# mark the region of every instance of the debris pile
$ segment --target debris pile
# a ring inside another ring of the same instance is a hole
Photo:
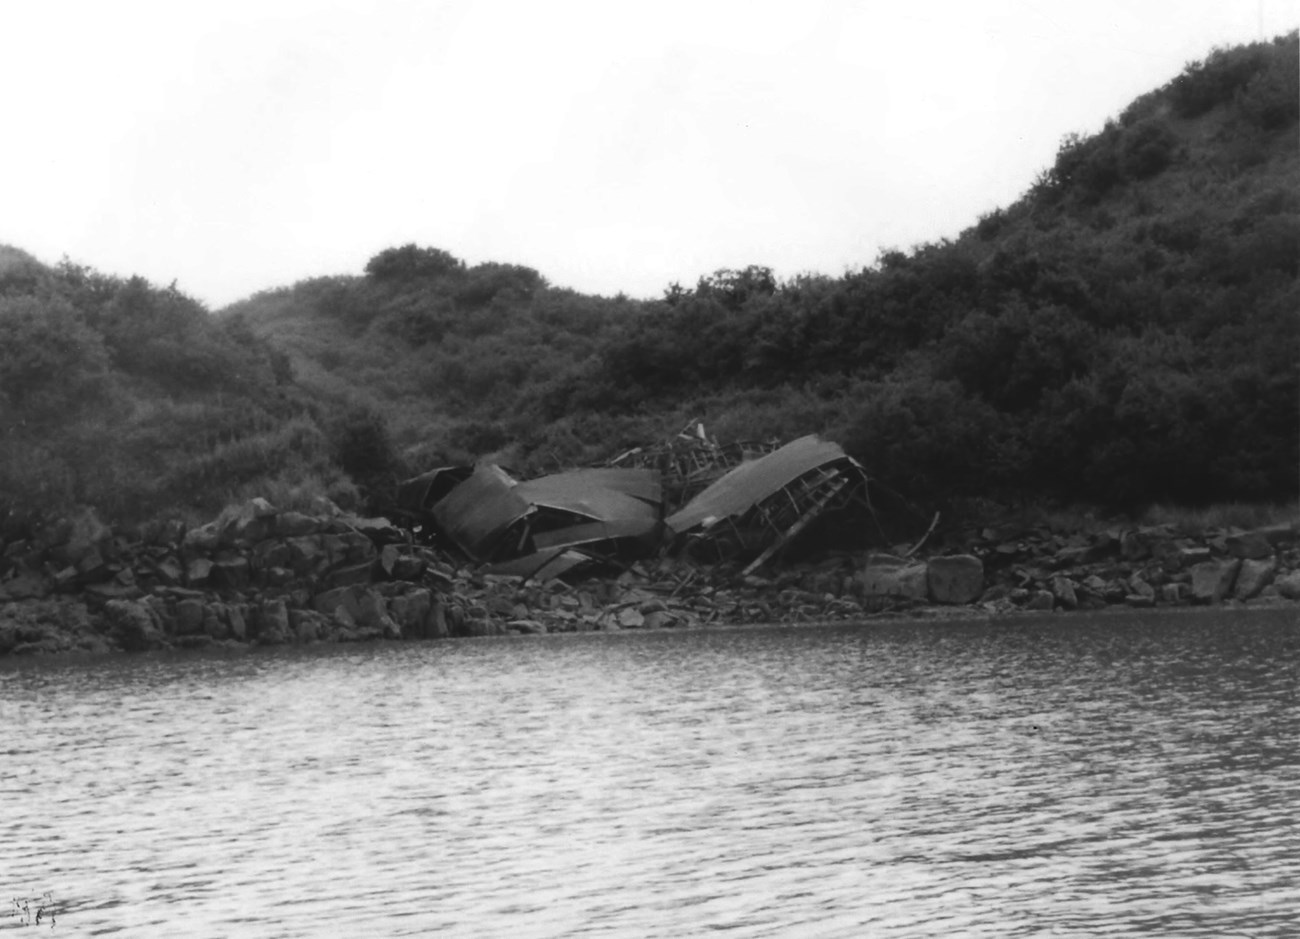
[[[628,451],[606,467],[581,469],[519,482],[503,467],[487,463],[471,468],[439,468],[402,484],[403,507],[493,574],[513,574],[544,580],[611,562],[623,564],[664,554],[683,554],[707,562],[749,558],[744,574],[753,573],[823,516],[858,505],[869,510],[866,473],[838,445],[809,435],[782,446],[721,448],[698,428],[698,433],[682,433],[658,447]],[[665,518],[665,490],[674,493],[677,510]]]

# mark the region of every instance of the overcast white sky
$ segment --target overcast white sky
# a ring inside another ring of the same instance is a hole
[[[1159,86],[1215,46],[1271,38],[1300,23],[1300,0],[843,0],[640,2],[553,0],[251,0],[206,3],[0,0],[4,141],[0,149],[0,239],[51,263],[65,255],[106,272],[171,283],[216,308],[263,289],[322,274],[356,274],[379,249],[411,242],[443,248],[471,263],[493,260],[534,266],[554,284],[606,295],[658,296],[672,280],[689,284],[716,268],[765,263],[783,277],[808,270],[836,275],[872,262],[880,250],[950,236],[1023,193],[1068,132],[1094,132],[1138,95]]]

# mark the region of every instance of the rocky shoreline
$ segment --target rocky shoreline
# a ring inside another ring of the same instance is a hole
[[[256,498],[197,528],[169,522],[143,531],[112,531],[87,512],[0,545],[0,656],[285,645],[753,624],[851,622],[884,616],[967,615],[1208,605],[1286,605],[1300,600],[1300,525],[1187,531],[1170,526],[1060,532],[1044,526],[1003,526],[950,534],[924,555],[843,554],[743,578],[734,565],[707,566],[669,557],[634,562],[615,575],[574,584],[487,575],[465,568],[382,519],[358,518],[325,503],[310,513],[279,510]]]

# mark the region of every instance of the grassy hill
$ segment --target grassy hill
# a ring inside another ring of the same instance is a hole
[[[71,263],[48,269],[12,248],[0,256],[0,508],[93,503],[115,519],[211,509],[232,497],[259,492],[284,502],[319,494],[382,502],[394,478],[441,463],[491,455],[526,472],[596,460],[700,418],[719,438],[782,437],[817,431],[842,441],[873,475],[925,505],[984,499],[1081,501],[1130,511],[1149,503],[1293,500],[1300,463],[1300,289],[1300,150],[1296,149],[1300,49],[1295,36],[1217,51],[1130,105],[1096,135],[1070,138],[1018,202],[983,217],[950,240],[884,253],[871,265],[837,278],[808,275],[781,282],[763,267],[717,272],[652,302],[586,296],[550,286],[535,270],[508,264],[468,266],[445,251],[411,245],[384,250],[371,259],[363,276],[322,278],[259,294],[212,315],[176,291],[105,277]]]

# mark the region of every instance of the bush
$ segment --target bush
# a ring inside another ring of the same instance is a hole
[[[435,248],[420,248],[414,242],[400,247],[387,249],[373,256],[364,267],[365,275],[376,281],[402,281],[416,279],[440,277],[462,273],[464,269],[464,263],[448,252]]]
[[[1152,118],[1139,123],[1125,133],[1121,152],[1120,165],[1124,175],[1132,179],[1145,179],[1162,171],[1171,163],[1177,143],[1177,138],[1164,119]]]

